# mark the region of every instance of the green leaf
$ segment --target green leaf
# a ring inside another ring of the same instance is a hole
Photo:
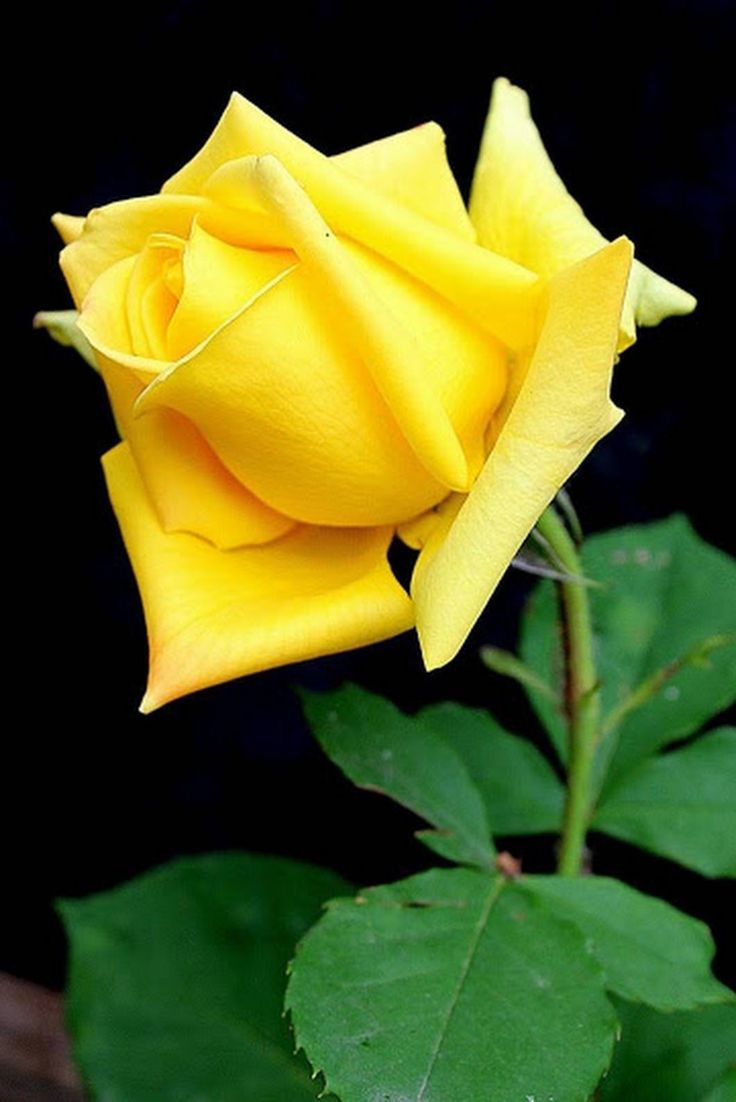
[[[558,700],[555,690],[511,652],[493,646],[483,646],[480,651],[480,656],[484,665],[491,671],[514,680],[523,685],[545,695],[556,704]]]
[[[414,812],[443,833],[428,836],[424,831],[419,837],[444,857],[488,870],[493,862],[495,851],[490,840],[491,833],[481,797],[460,757],[444,739],[418,717],[409,717],[383,698],[351,685],[329,694],[301,693],[307,719],[323,750],[355,784],[386,794]]]
[[[594,828],[686,865],[707,876],[736,876],[736,728],[725,727],[704,735],[688,746],[651,759],[621,778],[607,793],[593,820]]]
[[[77,325],[78,313],[75,309],[61,311],[42,311],[37,313],[33,320],[33,328],[45,328],[51,337],[58,343],[64,346],[73,347],[94,370],[98,370],[94,352],[89,342]]]
[[[581,548],[585,575],[605,585],[589,592],[596,636],[604,718],[620,715],[622,721],[602,744],[598,765],[599,778],[611,758],[611,777],[618,777],[665,744],[688,737],[733,701],[736,690],[736,565],[727,555],[702,541],[682,515],[664,521],[610,531],[590,538]],[[522,623],[521,658],[539,676],[562,694],[564,660],[553,584],[542,583],[532,597]],[[563,760],[566,753],[566,723],[561,709],[533,688],[528,689],[530,698]],[[625,704],[649,681],[653,692],[632,711],[625,711]]]
[[[491,831],[496,834],[525,835],[559,830],[563,811],[564,789],[551,766],[530,742],[508,733],[486,712],[450,703],[443,703],[423,709],[418,717],[424,725],[431,727],[460,755],[483,798]]]
[[[602,974],[578,930],[518,884],[465,869],[431,871],[393,885],[369,890],[353,900],[336,900],[302,942],[292,966],[287,995],[298,1042],[343,1102],[538,1102],[586,1102],[609,1062],[616,1026],[615,1014],[604,994]]]
[[[233,853],[180,859],[110,892],[58,904],[71,944],[67,1013],[78,1063],[94,1095],[105,1102],[244,1102],[307,1102],[318,1094],[304,1063],[293,1056],[294,1044],[281,1015],[286,966],[298,939],[319,914],[323,900],[346,891],[345,883],[328,871],[280,859]]]
[[[615,1000],[622,1027],[621,1042],[617,1045],[611,1071],[600,1088],[600,1102],[694,1102],[712,1088],[736,1054],[736,1006],[709,1006],[694,1011],[662,1014],[648,1008]]]
[[[664,902],[641,893],[614,879],[599,877],[528,876],[524,878],[524,884],[547,901],[558,914],[574,922],[590,940],[592,951],[604,969],[608,988],[620,996],[664,1010],[690,1009],[700,1004],[728,1001],[734,995],[711,975],[710,968],[715,949],[708,927]]]
[[[552,692],[541,691],[528,681],[525,687],[528,698],[542,724],[545,728],[561,762],[567,762],[568,746],[568,725],[564,705],[566,695],[565,686],[565,650],[557,589],[553,583],[545,581],[536,586],[526,604],[520,626],[520,658]]]
[[[718,1082],[701,1102],[733,1102],[736,1098],[736,1064],[725,1072]]]

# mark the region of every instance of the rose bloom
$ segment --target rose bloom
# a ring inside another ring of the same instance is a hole
[[[613,359],[635,338],[635,326],[692,310],[694,299],[634,261],[625,237],[609,245],[587,220],[556,174],[530,116],[525,93],[501,79],[495,85],[468,212],[447,163],[442,130],[433,122],[332,157],[323,156],[236,93],[204,148],[154,196],[111,203],[82,219],[58,214],[56,224],[67,245],[60,260],[79,312],[77,324],[94,351],[123,440],[103,458],[109,490],[141,591],[150,638],[150,678],[142,710],[149,711],[190,691],[263,669],[378,641],[417,626],[426,665],[434,669],[453,658],[537,518],[592,447],[622,416],[609,397]],[[419,551],[409,596],[391,573],[386,553],[395,535]]]

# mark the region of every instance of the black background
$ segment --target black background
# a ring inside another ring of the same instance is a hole
[[[289,685],[334,686],[346,677],[388,694],[407,709],[444,697],[492,707],[510,728],[541,736],[518,691],[482,670],[476,650],[486,640],[510,647],[528,580],[516,573],[508,577],[453,666],[427,677],[412,634],[381,646],[266,674],[198,694],[143,719],[136,710],[145,679],[145,635],[134,585],[103,488],[98,458],[116,439],[98,380],[75,356],[29,328],[34,310],[69,305],[47,216],[57,208],[76,214],[113,199],[151,192],[204,141],[234,87],[323,151],[332,153],[434,117],[444,126],[455,173],[467,193],[492,79],[503,73],[527,89],[548,149],[569,187],[604,234],[632,236],[642,260],[699,296],[698,313],[644,333],[617,369],[614,397],[629,415],[573,479],[572,492],[588,531],[685,511],[708,540],[733,550],[733,278],[734,119],[731,97],[734,38],[728,3],[712,0],[571,5],[500,3],[413,4],[153,2],[86,9],[72,3],[43,18],[8,40],[22,51],[22,72],[6,102],[17,131],[20,173],[7,184],[11,337],[5,426],[11,445],[5,488],[12,513],[5,607],[20,606],[18,621],[6,622],[6,717],[9,743],[25,752],[10,782],[9,850],[19,868],[6,902],[15,926],[3,945],[5,968],[56,985],[63,980],[63,941],[49,901],[106,888],[176,854],[240,847],[329,864],[361,884],[403,876],[427,863],[427,854],[411,837],[415,821],[377,796],[356,792],[319,753],[304,727]],[[727,936],[724,887],[605,839],[595,840],[595,867],[661,894],[709,921],[723,942]],[[552,845],[547,839],[515,845],[530,867],[549,867]]]

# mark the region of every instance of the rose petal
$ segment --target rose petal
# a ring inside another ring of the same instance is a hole
[[[434,383],[437,372],[429,363],[438,357],[433,345],[421,346],[402,314],[391,311],[391,304],[376,294],[375,286],[356,265],[347,249],[331,231],[304,191],[274,157],[255,158],[252,166],[267,202],[287,226],[294,250],[315,277],[326,302],[335,305],[334,320],[369,370],[377,386],[420,460],[437,480],[457,489],[468,488],[468,467],[464,451]]]
[[[187,237],[193,217],[205,206],[201,198],[175,195],[158,195],[117,202],[92,210],[86,218],[82,234],[61,252],[60,263],[78,309],[92,285],[103,272],[116,262],[141,251],[152,233],[169,233],[179,237]]]
[[[276,276],[296,263],[295,255],[285,250],[257,250],[238,248],[223,242],[206,232],[198,223],[194,224],[183,255],[183,285],[180,300],[169,326],[167,336],[167,359],[175,360],[192,350],[251,299]]]
[[[237,481],[220,462],[192,423],[173,410],[160,409],[143,418],[133,418],[133,404],[152,374],[170,365],[136,356],[127,351],[131,346],[128,303],[130,278],[141,258],[131,256],[115,263],[101,275],[88,296],[79,326],[95,348],[96,360],[105,381],[118,429],[129,443],[164,530],[194,532],[222,548],[267,542],[280,536],[293,527],[295,522],[265,505]]]
[[[168,362],[135,355],[132,350],[132,339],[130,330],[127,298],[129,285],[137,260],[137,256],[130,256],[114,263],[100,275],[84,300],[82,311],[77,318],[77,326],[94,350],[97,362],[105,358],[126,367],[140,382],[145,383],[168,366]]]
[[[303,264],[279,278],[193,352],[157,376],[138,401],[138,412],[163,407],[176,409],[194,422],[223,462],[241,482],[275,510],[308,523],[352,526],[388,524],[420,511],[441,498],[447,490],[427,473],[408,445],[362,363],[334,324],[321,288]]]
[[[539,286],[535,275],[511,261],[475,245],[373,189],[285,129],[236,93],[212,135],[198,155],[164,185],[164,191],[171,194],[206,194],[213,202],[238,207],[241,193],[245,210],[252,208],[252,196],[247,189],[248,169],[240,160],[253,155],[274,155],[305,189],[334,232],[345,234],[373,249],[424,282],[466,312],[479,324],[513,347],[526,346],[531,338]]]
[[[504,78],[495,81],[471,193],[470,212],[481,243],[544,277],[549,277],[603,247],[607,241],[587,219],[578,203],[572,198],[554,168],[531,116],[527,94]],[[620,349],[635,340],[635,324],[654,325],[667,316],[690,313],[697,304],[692,296],[636,261],[633,266],[622,318]]]
[[[150,642],[150,677],[142,708],[146,713],[186,693],[274,666],[341,651],[384,639],[411,628],[413,614],[410,600],[393,577],[385,557],[391,534],[390,529],[325,529],[304,527],[265,547],[222,552],[191,535],[162,533],[126,444],[106,454],[104,464],[110,493],[142,595]]]
[[[190,532],[205,538],[221,549],[265,543],[280,537],[296,525],[293,520],[271,509],[246,489],[220,462],[192,423],[174,410],[160,409],[138,418],[133,416],[133,404],[144,387],[130,370],[100,355],[100,366],[120,433],[128,443],[164,532]]]
[[[53,215],[51,220],[54,227],[56,229],[65,245],[70,244],[78,238],[83,231],[86,219],[82,216],[78,216],[68,215],[61,212],[58,212]]]
[[[84,300],[77,324],[86,337],[95,348],[111,354],[119,353],[134,357],[128,314],[128,290],[137,259],[133,255],[119,260],[108,267],[98,278]]]
[[[476,234],[446,156],[445,135],[441,127],[432,121],[411,129],[377,140],[332,157],[331,161],[375,190],[471,242],[475,242]]]
[[[621,311],[633,250],[627,239],[620,239],[551,279],[548,306],[537,345],[521,387],[486,463],[469,496],[451,500],[419,555],[412,583],[420,639],[427,669],[443,666],[454,657],[531,528],[561,486],[602,436],[613,428],[622,415],[608,397]]]
[[[125,298],[126,312],[132,352],[140,357],[166,360],[166,337],[168,326],[177,304],[177,299],[168,287],[163,272],[172,261],[179,262],[185,244],[183,240],[169,235],[157,234],[151,236],[136,257],[130,273]]]

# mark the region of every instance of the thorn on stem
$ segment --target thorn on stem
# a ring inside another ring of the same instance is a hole
[[[496,856],[495,866],[498,871],[505,877],[510,880],[517,880],[521,876],[522,866],[522,862],[507,851],[503,851]]]

